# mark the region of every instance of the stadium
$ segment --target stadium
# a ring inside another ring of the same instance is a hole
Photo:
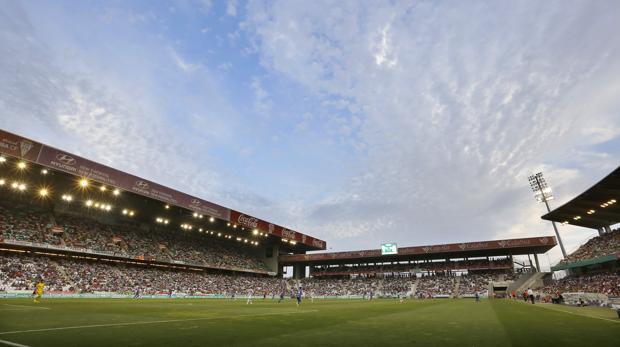
[[[574,1],[274,0],[4,0],[0,2],[0,347],[132,346],[139,347],[201,346],[468,347],[616,347],[620,338],[620,0]]]
[[[620,335],[620,314],[614,310],[620,303],[620,230],[609,228],[620,221],[616,200],[620,185],[620,167],[571,201],[541,217],[547,220],[597,229],[599,234],[553,267],[552,271],[566,271],[569,275],[556,281],[550,272],[541,272],[539,257],[558,245],[556,237],[542,234],[538,237],[402,247],[386,243],[379,249],[326,253],[326,241],[160,185],[12,133],[0,130],[0,298],[0,343],[13,346],[118,345],[385,345],[553,345],[578,346],[591,342],[598,346],[614,345]],[[519,323],[528,321],[528,334],[524,334]],[[516,256],[527,257],[527,263],[518,263]],[[288,337],[295,330],[295,340]]]

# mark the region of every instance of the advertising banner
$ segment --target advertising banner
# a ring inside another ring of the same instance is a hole
[[[257,229],[261,232],[265,232],[272,235],[301,243],[305,245],[317,248],[322,250],[326,249],[325,241],[320,240],[293,230],[280,226],[234,210],[230,210],[230,222],[237,225],[248,229],[251,231]]]

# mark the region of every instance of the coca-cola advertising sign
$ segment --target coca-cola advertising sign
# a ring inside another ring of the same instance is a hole
[[[248,216],[244,214],[240,214],[236,221],[236,223],[239,225],[250,228],[258,228],[258,222],[259,220],[257,218]]]
[[[257,229],[262,232],[266,232],[272,235],[291,240],[293,240],[299,243],[315,248],[322,249],[326,248],[324,241],[316,239],[312,237],[284,227],[271,223],[265,221],[260,219],[234,210],[230,210],[230,222],[251,229]]]

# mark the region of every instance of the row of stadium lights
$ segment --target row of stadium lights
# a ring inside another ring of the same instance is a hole
[[[203,233],[207,235],[214,235],[218,237],[223,237],[226,239],[236,239],[238,242],[249,243],[253,245],[258,246],[260,242],[256,241],[249,240],[246,238],[237,237],[230,235],[224,234],[220,232],[208,231],[204,231],[203,228],[199,228],[198,231],[199,233]],[[166,225],[170,223],[170,220],[162,217],[156,217],[155,221],[157,223]],[[179,226],[184,230],[188,231],[194,229],[193,225],[187,223],[183,223]],[[263,236],[267,238],[268,234],[260,232],[258,229],[254,229],[253,235],[258,236]],[[192,216],[198,219],[203,219],[204,215],[194,212]],[[215,222],[215,217],[209,217],[209,222]],[[170,206],[169,205],[165,205],[164,208],[169,210]],[[237,224],[233,224],[233,228],[237,228]],[[231,227],[231,224],[227,222],[227,226]],[[246,230],[243,227],[242,230]]]
[[[605,202],[600,205],[601,208],[606,208],[609,206],[614,205],[617,201],[614,199],[610,199],[609,201]],[[591,215],[597,212],[595,211],[597,210],[591,209],[587,211],[586,214]],[[573,220],[577,221],[581,219],[582,217],[579,215],[573,217]],[[564,221],[562,224],[564,225],[569,224],[569,221]]]
[[[106,203],[93,201],[89,199],[84,203],[86,207],[98,209],[108,212],[112,210],[112,205]],[[12,187],[20,191],[26,191],[26,183],[13,182]],[[235,237],[237,241],[251,244],[256,246],[260,245],[258,241],[252,241],[238,237]],[[220,231],[217,234],[212,231],[207,231],[206,234],[215,235],[229,239],[233,239],[234,237],[230,235],[223,235]],[[160,217],[156,217],[156,223],[167,225],[170,221],[167,219]],[[123,209],[121,214],[132,217],[136,214],[133,210]],[[49,190],[43,187],[39,192],[40,197],[47,197],[49,194]],[[71,195],[65,194],[61,197],[63,201],[72,202],[73,198]],[[180,227],[185,230],[192,230],[194,226],[184,223]],[[258,229],[254,229],[253,235],[268,236],[267,234],[259,233]],[[80,186],[84,187],[88,186],[88,182],[84,180],[80,181]],[[5,179],[0,179],[0,187],[6,184]],[[199,215],[195,213],[192,215],[197,218],[203,218],[203,215]],[[211,222],[215,221],[214,217],[209,217]],[[203,228],[199,228],[199,232],[203,232]],[[101,191],[105,191],[107,189],[101,189]],[[170,205],[166,205],[167,210]]]
[[[97,208],[108,212],[112,210],[112,205],[106,203],[89,200],[85,201],[85,206],[89,208]],[[27,186],[24,182],[14,181],[11,185],[12,188],[21,192],[26,191]],[[41,187],[38,193],[40,197],[45,198],[50,196],[51,192],[49,188]],[[81,178],[78,182],[79,187],[86,189],[90,186],[90,182],[85,178]],[[131,217],[135,215],[134,210],[123,209],[121,214]],[[258,245],[258,241],[250,241],[236,236],[236,241]],[[73,202],[73,197],[67,193],[61,196],[63,201],[68,202]],[[26,162],[21,161],[16,164],[17,169],[21,170],[25,170],[27,166]],[[158,216],[155,221],[160,224],[169,224],[169,220]],[[254,229],[252,233],[256,236],[268,237],[268,233],[261,233],[258,229]],[[181,228],[187,230],[192,230],[193,227],[189,224],[181,224]],[[204,215],[194,212],[192,217],[199,219],[203,219]],[[120,189],[115,189],[111,192],[115,197],[120,195]],[[109,190],[105,185],[101,185],[98,189],[102,192]],[[282,241],[295,245],[297,241],[289,240],[283,238]],[[6,158],[0,155],[0,164],[6,162]],[[0,179],[0,186],[3,186],[7,183],[5,179]],[[47,175],[48,169],[42,169],[40,174]],[[222,235],[228,239],[233,239],[232,235]],[[209,217],[210,223],[215,221],[214,217]],[[166,204],[164,208],[169,210],[170,206]],[[216,236],[221,237],[222,233],[218,232]],[[237,225],[233,223],[232,227],[236,229]],[[231,228],[231,223],[227,223],[227,226]],[[203,232],[201,227],[198,232]],[[213,235],[213,231],[208,232]]]
[[[256,229],[256,228],[252,230],[252,234],[255,236],[268,237],[268,233],[264,233],[259,231],[259,229]],[[237,224],[235,224],[227,223],[227,227],[233,227],[231,228],[236,229],[238,228]],[[245,230],[245,227],[241,227],[242,230]]]

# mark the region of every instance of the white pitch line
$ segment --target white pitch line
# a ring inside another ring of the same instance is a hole
[[[8,304],[4,304],[4,306],[16,307],[24,309],[43,309],[50,310],[50,308],[44,307],[29,306],[25,305],[20,305]]]
[[[9,345],[7,346],[22,347],[31,347],[26,345],[25,345],[9,341],[4,340],[0,340],[0,344]]]
[[[240,315],[232,316],[210,317],[183,319],[168,320],[148,321],[131,322],[121,323],[102,324],[75,326],[37,329],[13,331],[0,332],[0,335],[18,334],[20,333],[39,332],[78,329],[90,328],[109,327],[120,326],[143,325],[153,324],[170,323],[181,322],[198,321],[209,320],[226,319],[242,317],[252,317],[276,315],[295,314],[303,313],[318,312],[318,310],[307,310],[305,311],[277,312],[269,313]]]
[[[598,317],[589,315],[582,314],[564,310],[560,309],[556,309],[551,307],[545,306],[543,305],[549,305],[547,304],[541,304],[534,307],[539,307],[554,311],[559,312],[570,314],[577,316],[590,318],[604,320],[609,321],[615,323],[620,323],[620,319],[616,320],[602,317]]]

